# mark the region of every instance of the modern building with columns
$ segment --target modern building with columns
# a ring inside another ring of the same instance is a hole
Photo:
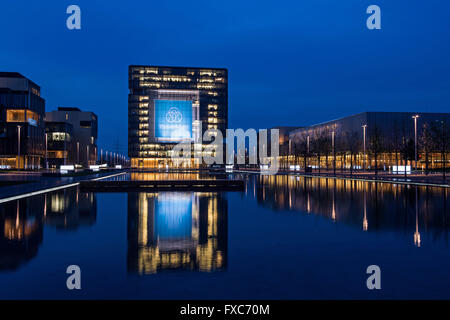
[[[310,126],[300,127],[289,132],[289,146],[280,156],[281,166],[288,167],[294,165],[302,167],[309,166],[315,169],[324,168],[351,169],[366,169],[389,170],[394,166],[401,166],[408,165],[419,170],[439,170],[444,167],[450,168],[450,113],[404,112],[364,112],[358,114]]]

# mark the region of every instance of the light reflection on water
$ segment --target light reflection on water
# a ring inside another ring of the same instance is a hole
[[[338,263],[342,257],[333,258],[334,251],[339,250],[345,255],[347,246],[360,255],[365,263],[371,256],[363,258],[362,246],[380,253],[378,260],[385,256],[388,261],[402,255],[410,261],[424,261],[422,267],[431,270],[426,279],[436,284],[450,282],[447,278],[439,278],[439,265],[450,265],[448,250],[449,218],[449,205],[448,189],[344,180],[306,178],[286,175],[266,176],[235,174],[232,178],[246,180],[245,192],[134,192],[126,194],[81,193],[77,187],[0,204],[0,283],[13,275],[27,275],[30,270],[38,270],[42,275],[34,281],[52,281],[47,271],[52,262],[66,265],[77,251],[87,260],[83,268],[111,270],[110,277],[133,276],[117,286],[129,293],[126,297],[134,296],[133,288],[140,283],[155,285],[154,281],[160,284],[160,293],[175,298],[209,297],[211,286],[222,285],[222,291],[214,291],[214,297],[252,297],[273,298],[322,297],[324,292],[312,294],[314,290],[298,291],[298,285],[309,281],[304,276],[312,266],[324,273],[327,264],[314,264],[317,259]],[[118,176],[113,179],[188,179],[211,178],[205,174],[157,173]],[[179,280],[193,281],[192,274],[220,274],[225,277],[221,283],[204,278],[189,296],[178,284]],[[134,297],[154,297],[155,292],[144,289]],[[14,281],[14,285],[26,289],[31,283],[25,279]],[[183,277],[172,281],[158,277],[175,274]],[[355,267],[355,262],[341,265],[342,270]],[[448,297],[448,292],[436,290],[437,297]],[[98,261],[97,254],[108,252],[104,261]],[[356,286],[354,297],[366,297]],[[104,292],[94,292],[92,296],[102,299]],[[337,235],[346,246],[335,245]],[[272,289],[265,291],[260,290],[261,282]],[[62,293],[55,289],[48,296],[58,296]],[[0,290],[0,297],[9,297],[10,293]],[[25,294],[17,293],[14,298],[31,297]],[[398,261],[391,268],[405,268]],[[346,227],[341,229],[330,229],[329,225]],[[59,281],[64,282],[65,273],[61,272]],[[330,297],[340,297],[340,292],[330,291],[336,293]],[[334,285],[323,283],[313,283],[319,286]],[[316,252],[310,251],[317,247],[321,249]],[[377,235],[376,242],[371,235]]]
[[[329,219],[337,223],[350,225],[365,231],[392,231],[404,234],[408,233],[412,242],[419,247],[422,242],[421,233],[426,234],[428,241],[441,241],[447,244],[450,226],[448,188],[443,188],[407,185],[334,179],[317,179],[284,175],[282,176],[259,176],[253,192],[259,203],[276,211],[284,210],[311,214]]]
[[[160,193],[128,193],[128,271],[140,274],[150,274],[169,269],[208,271],[220,270],[226,267],[227,249],[227,200],[219,193],[166,192]]]

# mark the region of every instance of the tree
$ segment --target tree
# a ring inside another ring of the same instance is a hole
[[[369,144],[369,151],[370,153],[373,157],[375,161],[375,175],[377,178],[378,172],[378,158],[381,153],[384,149],[383,141],[381,133],[377,126],[378,125],[375,125],[372,130],[370,137]]]
[[[320,174],[320,167],[321,169],[320,162],[320,158],[322,154],[325,154],[326,147],[327,143],[326,140],[327,138],[325,134],[324,130],[316,130],[314,135],[314,139],[313,144],[314,150],[317,156],[318,162],[318,170]]]
[[[354,131],[350,132],[345,132],[344,135],[344,141],[345,139],[347,149],[350,153],[350,173],[352,176],[353,172],[353,166],[355,158],[360,149],[361,145],[360,137],[358,132]]]
[[[399,154],[401,153],[402,145],[402,140],[400,134],[399,125],[397,121],[395,119],[393,126],[392,136],[390,140],[390,143],[391,147],[395,154],[396,165],[398,169],[399,163]]]
[[[437,120],[432,127],[433,135],[437,145],[436,149],[440,150],[441,154],[443,180],[445,184],[446,178],[446,155],[449,145],[448,136],[450,135],[449,128],[447,124],[448,119],[443,117],[441,120]]]
[[[424,123],[422,127],[422,134],[419,140],[419,148],[424,152],[425,156],[425,174],[428,175],[429,171],[429,156],[436,147],[436,142],[434,138],[433,131],[429,123]]]
[[[304,132],[295,135],[293,141],[293,153],[295,157],[300,156],[302,156],[304,161],[304,167],[306,173],[307,162],[308,152],[308,145],[307,147],[308,140],[308,135]]]

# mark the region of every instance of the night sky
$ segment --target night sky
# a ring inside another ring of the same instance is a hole
[[[281,125],[302,126],[365,111],[417,111],[450,112],[450,2],[439,0],[382,1],[378,0],[214,1],[92,1],[73,1],[2,1],[0,5],[0,71],[17,71],[40,85],[48,112],[60,106],[74,106],[97,113],[99,117],[99,147],[112,149],[118,139],[121,151],[126,153],[127,127],[128,64],[180,66],[225,67],[229,69],[229,127],[234,128],[264,128]],[[81,7],[81,30],[67,30],[66,25],[66,7],[72,3]],[[367,30],[366,25],[366,9],[371,3],[381,7],[381,30]]]

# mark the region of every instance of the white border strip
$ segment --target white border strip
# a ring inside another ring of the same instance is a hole
[[[41,194],[59,190],[72,187],[77,186],[79,185],[81,181],[79,182],[73,183],[51,188],[40,190],[14,196],[8,198],[0,199],[0,203],[3,203],[28,197]],[[126,172],[123,172],[119,173],[103,177],[92,179],[92,181],[95,181],[104,179],[128,173]]]

